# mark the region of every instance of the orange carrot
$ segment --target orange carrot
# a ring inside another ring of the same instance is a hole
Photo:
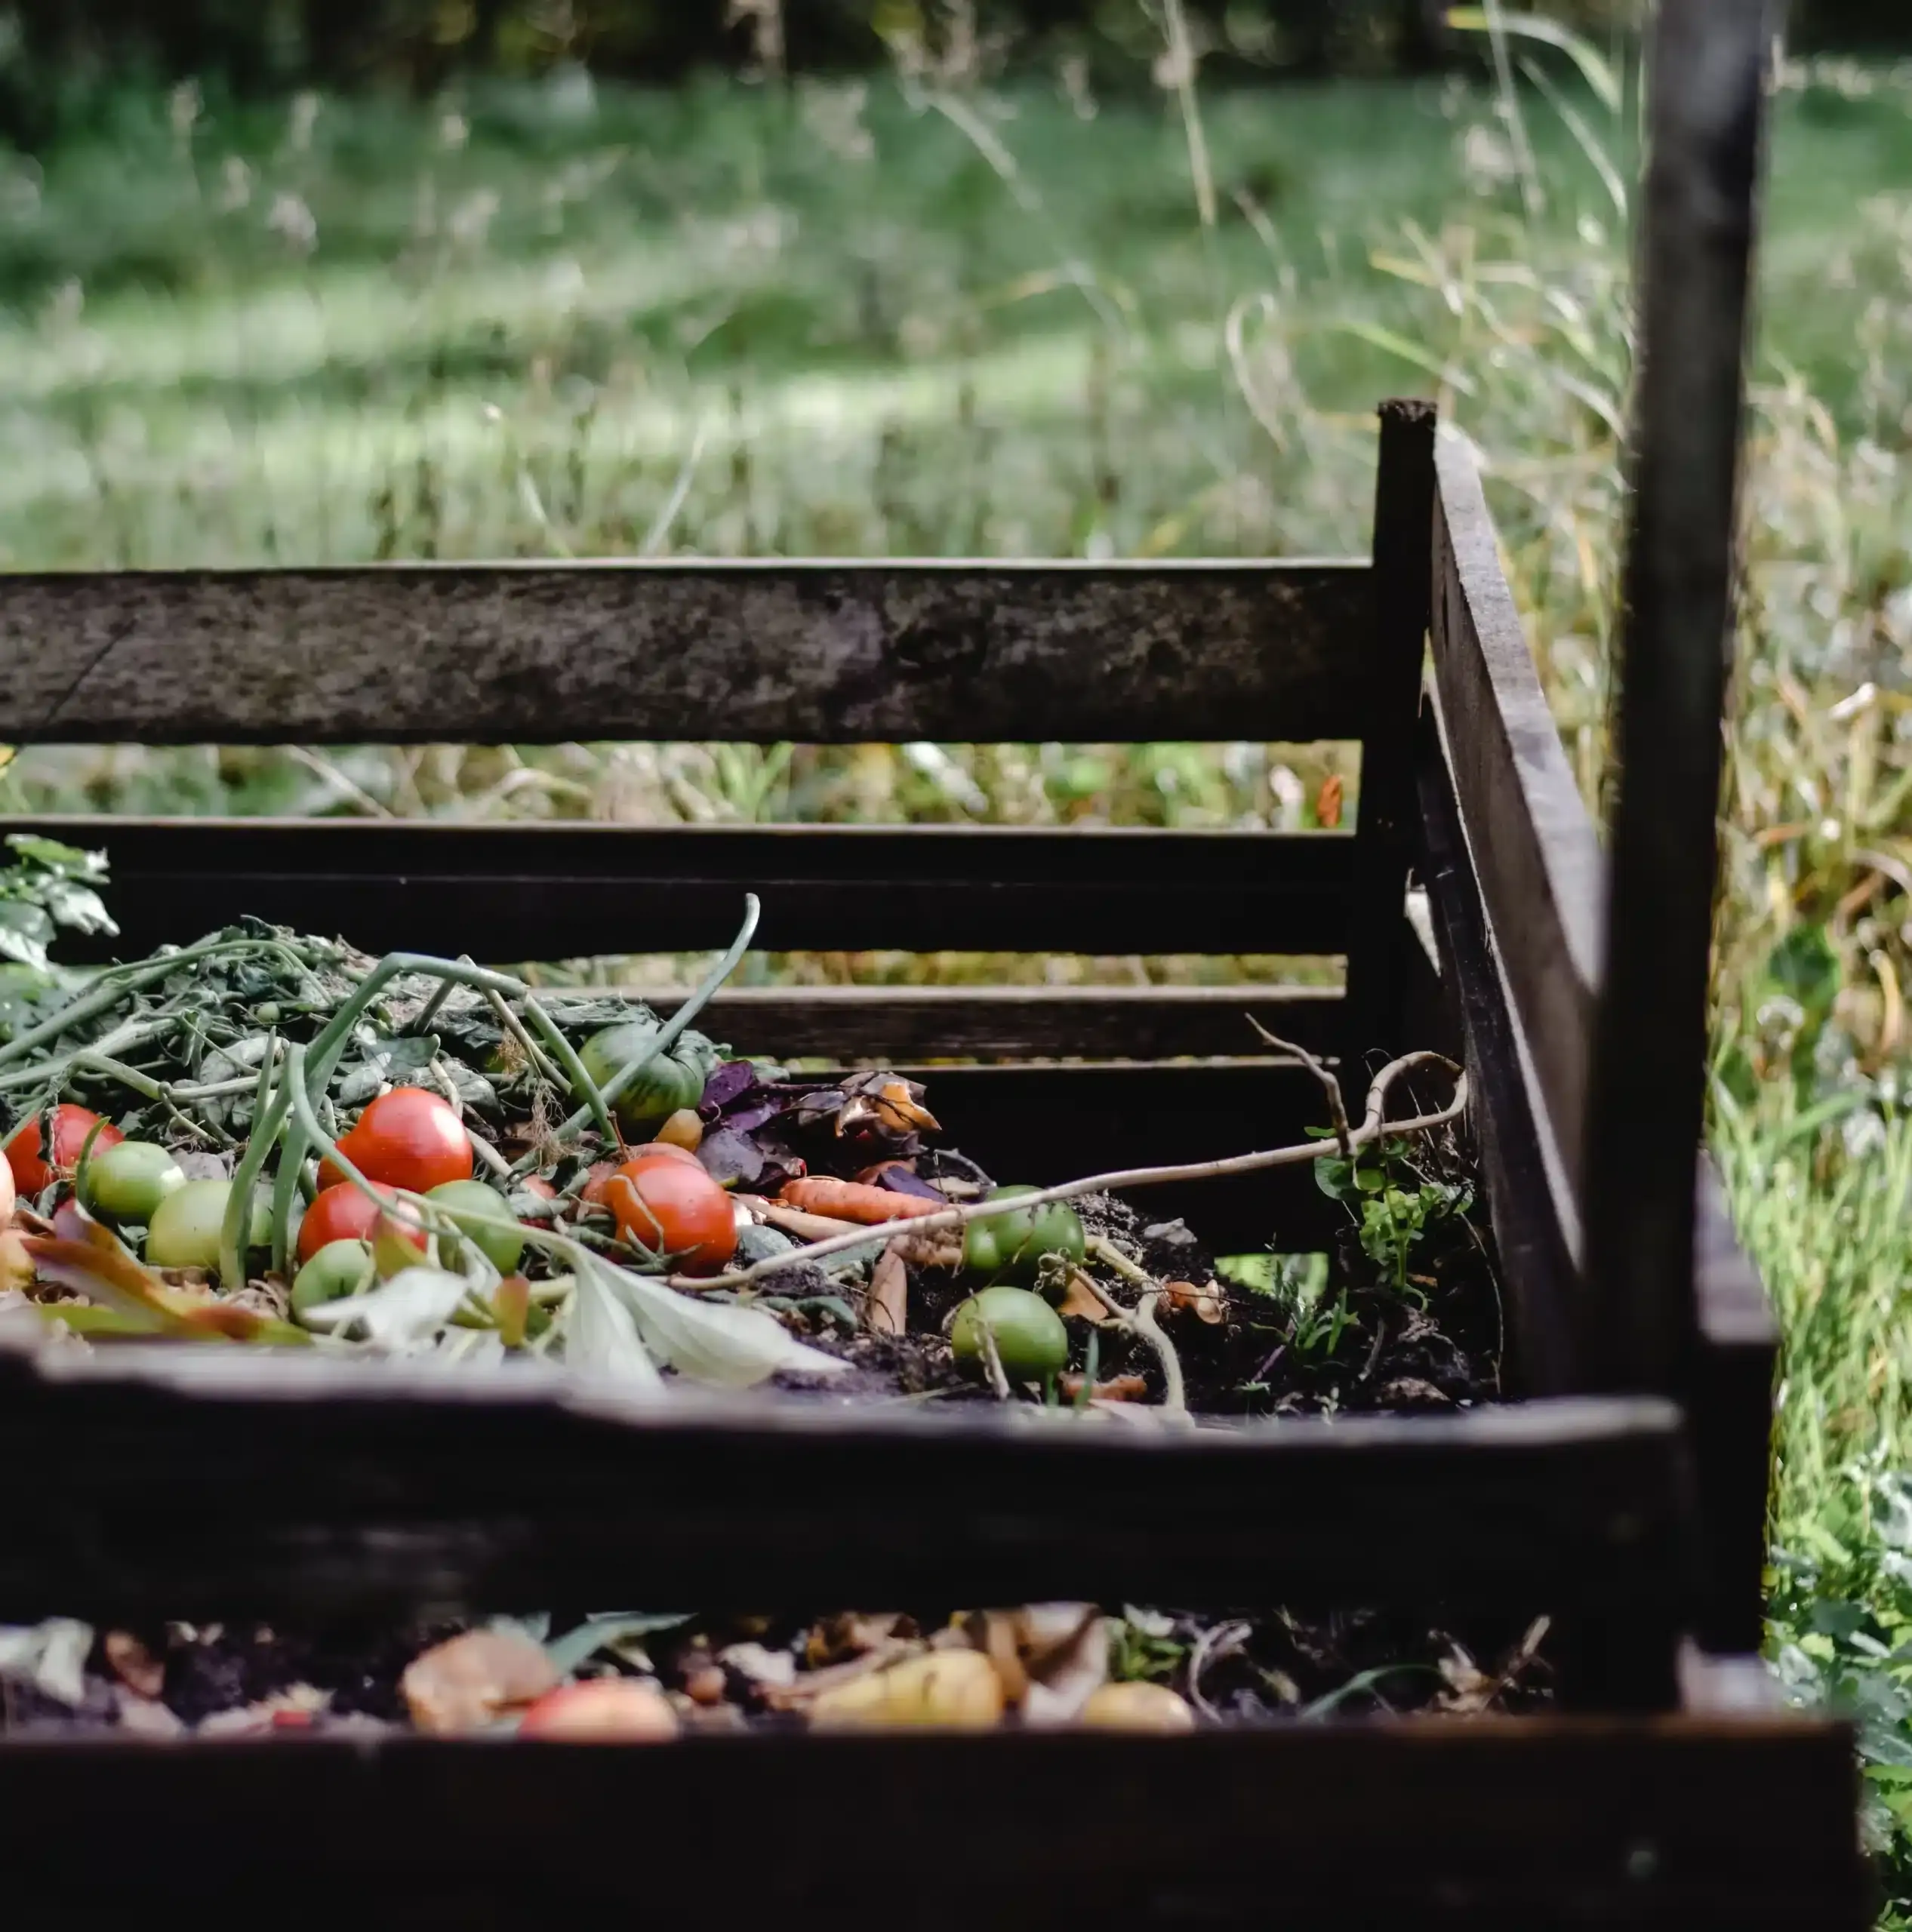
[[[870,1185],[821,1176],[811,1176],[787,1182],[777,1198],[782,1204],[803,1211],[867,1226],[873,1226],[939,1212],[950,1204]]]

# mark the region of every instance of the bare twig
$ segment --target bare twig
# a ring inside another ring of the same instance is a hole
[[[978,1320],[974,1324],[983,1358],[990,1383],[999,1401],[1007,1402],[1011,1399],[1011,1392],[993,1333],[987,1320]]]
[[[1019,1212],[1091,1193],[1238,1175],[1281,1166],[1312,1163],[1333,1153],[1335,1143],[1314,1142],[1202,1162],[1118,1171],[1091,1176],[1004,1200],[978,1201],[911,1219],[910,1232],[919,1236],[1007,1212]],[[1423,1051],[1406,1055],[1381,1069],[1369,1090],[1363,1121],[1347,1135],[1347,1154],[1384,1138],[1400,1137],[1449,1124],[1461,1115],[1468,1101],[1465,1072],[1442,1054]],[[671,1278],[671,1285],[694,1292],[748,1287],[777,1272],[824,1259],[869,1240],[869,1231],[858,1229],[717,1276]],[[1390,1122],[1384,1115],[1387,1094],[1397,1080],[1421,1066],[1438,1068],[1454,1078],[1455,1096],[1447,1107],[1433,1113]]]
[[[1102,1235],[1089,1236],[1086,1246],[1090,1254],[1144,1289],[1138,1308],[1131,1311],[1123,1307],[1089,1276],[1083,1273],[1079,1278],[1105,1306],[1116,1324],[1142,1340],[1155,1353],[1162,1370],[1165,1385],[1164,1408],[1180,1412],[1186,1409],[1186,1382],[1178,1352],[1171,1340],[1155,1321],[1155,1309],[1160,1299],[1159,1288],[1140,1266]]]
[[[1325,1095],[1337,1143],[1342,1158],[1353,1158],[1350,1131],[1338,1081],[1319,1057],[1301,1046],[1272,1033],[1250,1014],[1248,1022],[1264,1042],[1291,1055],[1316,1079]]]

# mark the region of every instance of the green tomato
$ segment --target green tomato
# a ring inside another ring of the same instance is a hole
[[[232,1183],[223,1178],[188,1181],[161,1200],[148,1226],[145,1259],[155,1268],[215,1269],[218,1266],[220,1235]],[[254,1191],[248,1247],[259,1247],[269,1242],[271,1222],[269,1198]]]
[[[168,1149],[156,1143],[128,1140],[110,1146],[88,1162],[82,1203],[95,1217],[112,1226],[149,1224],[163,1200],[186,1185],[186,1177]]]
[[[637,1076],[612,1104],[627,1131],[645,1135],[680,1109],[695,1108],[702,1097],[705,1078],[697,1065],[682,1057],[680,1048],[668,1053]],[[642,1056],[659,1029],[650,1022],[630,1021],[615,1024],[595,1034],[580,1051],[581,1063],[596,1086],[603,1088],[630,1063]]]
[[[951,1330],[952,1349],[958,1361],[981,1364],[985,1358],[981,1334],[985,1327],[993,1336],[1003,1369],[1010,1379],[1020,1381],[1036,1380],[1061,1371],[1068,1360],[1068,1337],[1061,1318],[1041,1296],[1017,1287],[999,1285],[984,1288],[960,1306]]]
[[[523,1234],[486,1228],[451,1237],[440,1235],[440,1252],[448,1266],[457,1268],[461,1241],[468,1238],[503,1275],[513,1274],[518,1268],[526,1244]],[[446,1182],[429,1190],[425,1198],[450,1208],[486,1215],[503,1222],[516,1220],[504,1198],[484,1183],[474,1179]]]
[[[362,1239],[340,1239],[322,1246],[300,1269],[293,1283],[290,1306],[295,1317],[300,1317],[312,1307],[354,1295],[371,1285],[373,1273],[371,1244]]]
[[[1041,1278],[1041,1263],[1045,1255],[1057,1254],[1071,1264],[1080,1264],[1085,1254],[1085,1238],[1080,1218],[1066,1202],[1051,1202],[1033,1208],[1018,1210],[969,1222],[965,1231],[964,1266],[971,1272],[1033,1287]],[[987,1198],[993,1201],[1038,1192],[1030,1185],[997,1187]]]

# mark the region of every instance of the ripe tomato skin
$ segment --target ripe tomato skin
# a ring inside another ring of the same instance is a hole
[[[474,1161],[469,1136],[454,1111],[441,1096],[419,1088],[398,1088],[371,1102],[339,1143],[340,1149],[370,1182],[421,1194],[447,1182],[472,1178]],[[321,1168],[320,1186],[328,1187],[344,1177],[328,1163]]]
[[[51,1159],[45,1158],[42,1121],[38,1117],[23,1124],[5,1143],[5,1155],[18,1192],[29,1196],[38,1195],[58,1175],[71,1176],[89,1131],[101,1117],[88,1109],[65,1103],[52,1109]],[[102,1125],[93,1145],[96,1154],[122,1141],[125,1137],[119,1130],[109,1124]]]
[[[671,1255],[680,1271],[693,1275],[717,1272],[729,1262],[736,1249],[736,1231],[733,1204],[728,1194],[700,1168],[655,1156],[627,1161],[611,1179],[605,1195],[624,1238],[654,1251]]]
[[[564,1685],[545,1694],[527,1710],[518,1729],[520,1739],[572,1743],[632,1743],[667,1740],[677,1734],[679,1727],[675,1712],[660,1691],[627,1678],[596,1679]]]
[[[351,1182],[341,1182],[322,1189],[306,1211],[299,1226],[296,1251],[301,1263],[310,1260],[322,1247],[340,1240],[372,1241],[382,1210]],[[405,1238],[423,1252],[428,1240],[424,1230],[408,1221],[399,1226]]]

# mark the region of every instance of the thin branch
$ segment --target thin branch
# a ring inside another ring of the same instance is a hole
[[[1306,1049],[1272,1033],[1250,1014],[1248,1023],[1266,1044],[1289,1054],[1316,1079],[1325,1095],[1337,1143],[1342,1158],[1353,1158],[1350,1127],[1338,1080],[1319,1058]]]
[[[1087,1177],[1005,1200],[981,1201],[911,1219],[910,1233],[918,1236],[964,1226],[971,1220],[1027,1210],[1091,1193],[1234,1176],[1281,1166],[1312,1163],[1333,1154],[1335,1143],[1323,1140],[1202,1162],[1118,1171]],[[1404,1056],[1381,1069],[1369,1090],[1363,1121],[1347,1137],[1347,1153],[1380,1140],[1442,1127],[1458,1118],[1467,1106],[1468,1091],[1465,1071],[1440,1054],[1423,1051]],[[869,1230],[827,1238],[722,1275],[704,1278],[672,1277],[671,1285],[693,1291],[745,1288],[770,1275],[845,1251],[870,1240]],[[1387,1094],[1397,1079],[1421,1067],[1436,1067],[1454,1078],[1455,1097],[1445,1109],[1398,1121],[1388,1121],[1384,1114]]]
[[[1155,1309],[1161,1297],[1159,1289],[1143,1270],[1103,1236],[1091,1236],[1087,1244],[1089,1252],[1125,1277],[1143,1284],[1144,1291],[1137,1308],[1132,1311],[1125,1309],[1085,1272],[1078,1276],[1109,1312],[1114,1324],[1141,1339],[1155,1352],[1165,1377],[1165,1410],[1186,1413],[1185,1380],[1178,1352],[1169,1338],[1155,1321]]]

